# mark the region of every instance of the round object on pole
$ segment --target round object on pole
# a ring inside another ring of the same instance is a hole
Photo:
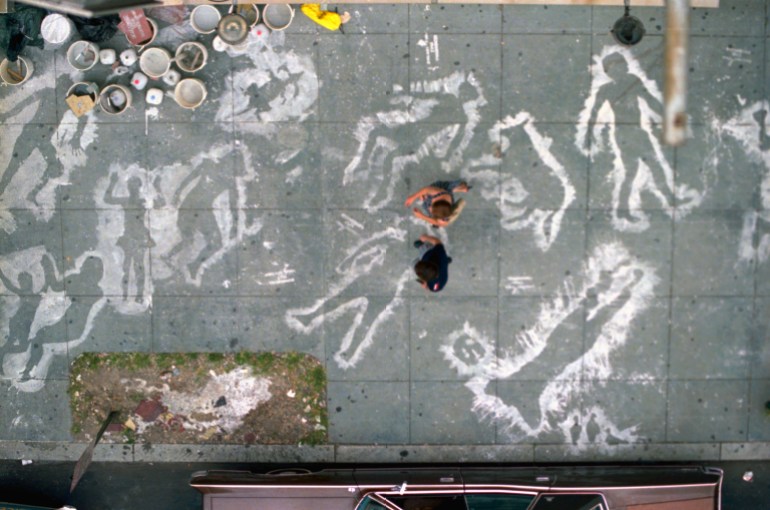
[[[611,32],[617,43],[627,46],[631,46],[635,45],[641,41],[645,33],[645,29],[641,21],[637,18],[626,13],[614,23]]]

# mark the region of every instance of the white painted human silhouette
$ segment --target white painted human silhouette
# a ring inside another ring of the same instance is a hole
[[[599,245],[587,259],[580,274],[575,280],[567,278],[557,292],[557,297],[543,301],[536,320],[531,327],[515,335],[513,346],[498,351],[497,342],[466,321],[463,327],[450,335],[441,351],[449,364],[460,376],[469,377],[465,385],[473,395],[471,408],[482,420],[490,420],[514,440],[536,439],[543,433],[560,432],[564,438],[574,437],[582,442],[605,442],[607,431],[618,440],[632,442],[639,436],[635,426],[619,429],[600,407],[581,408],[582,391],[575,389],[574,381],[600,381],[608,379],[613,372],[609,356],[629,342],[630,327],[649,306],[658,280],[653,267],[631,255],[622,244],[616,242]],[[535,396],[539,407],[539,415],[535,423],[528,422],[517,406],[494,394],[492,382],[511,378],[539,357],[547,347],[555,330],[569,317],[581,311],[586,307],[586,322],[600,322],[600,332],[583,354],[569,363],[547,383],[540,395]],[[602,429],[593,434],[593,441],[586,441],[587,430],[576,434],[573,426],[600,418]],[[595,304],[588,301],[589,295],[595,295]]]
[[[662,120],[658,112],[662,106],[662,95],[656,82],[649,78],[630,49],[615,45],[605,46],[598,55],[594,55],[591,70],[592,79],[590,92],[579,115],[575,142],[578,149],[596,163],[598,155],[607,154],[613,159],[607,175],[611,185],[611,214],[613,227],[621,231],[640,232],[649,228],[649,218],[643,201],[646,194],[651,195],[666,214],[673,216],[675,209],[679,218],[684,217],[702,202],[706,192],[705,180],[701,191],[675,181],[674,170],[664,151],[657,132]],[[618,113],[630,114],[632,124],[620,124]],[[642,149],[630,149],[641,141],[643,145]],[[623,102],[628,95],[635,96],[635,100]]]

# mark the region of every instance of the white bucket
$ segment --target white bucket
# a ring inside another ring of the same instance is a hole
[[[116,84],[112,84],[106,86],[101,92],[99,96],[99,107],[106,113],[112,115],[119,115],[128,110],[132,102],[132,95],[130,90],[126,87]]]
[[[68,41],[72,36],[75,30],[74,23],[65,15],[53,13],[46,16],[42,21],[40,29],[41,35],[46,42],[52,45],[60,45]]]
[[[99,61],[99,46],[92,42],[83,40],[79,40],[71,44],[67,51],[66,57],[69,64],[75,69],[79,71],[86,71],[94,67]]]
[[[181,107],[189,109],[194,109],[198,107],[205,101],[207,94],[207,90],[203,82],[195,78],[187,78],[180,81],[176,86],[174,90],[174,99]]]
[[[217,8],[211,5],[206,4],[202,4],[193,9],[190,15],[190,22],[193,29],[197,32],[203,34],[209,34],[215,31],[221,18],[221,14]]]
[[[241,15],[246,20],[248,24],[252,27],[258,23],[260,18],[259,14],[259,10],[255,4],[243,3],[244,4],[238,3],[240,4],[235,4],[230,8],[229,12]]]
[[[289,27],[294,17],[294,8],[289,4],[273,4],[271,3],[264,6],[262,14],[262,21],[269,28],[276,31],[283,30]]]
[[[4,59],[0,64],[0,78],[3,84],[14,86],[24,83],[32,74],[34,70],[33,64],[29,61],[19,56],[16,62],[10,62],[8,59]]]
[[[156,47],[152,47],[146,49],[142,54],[139,60],[139,66],[143,73],[152,78],[159,78],[165,75],[169,70],[171,66],[172,58],[169,52],[162,48]]]
[[[205,46],[197,42],[191,41],[180,44],[176,51],[174,59],[178,67],[185,72],[193,73],[201,69],[206,65],[208,57],[208,53]]]

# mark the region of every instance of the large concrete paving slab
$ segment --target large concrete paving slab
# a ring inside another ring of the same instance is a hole
[[[0,456],[73,460],[81,449],[71,444],[67,381],[69,363],[84,351],[184,352],[303,351],[324,361],[328,373],[329,445],[324,447],[104,446],[98,453],[103,460],[362,461],[428,461],[695,460],[767,458],[770,420],[764,406],[770,395],[770,183],[767,1],[724,0],[719,9],[693,9],[688,102],[691,137],[680,149],[660,145],[665,11],[661,7],[633,8],[648,33],[633,49],[616,45],[609,31],[621,7],[477,5],[348,5],[353,17],[343,33],[328,32],[299,15],[284,32],[254,32],[245,54],[211,52],[207,66],[196,75],[209,88],[205,104],[191,112],[167,97],[155,112],[136,90],[131,110],[117,117],[94,111],[78,119],[68,110],[63,97],[74,81],[129,84],[104,65],[82,74],[67,67],[65,49],[24,49],[36,68],[29,82],[0,89]],[[431,229],[404,207],[405,197],[435,180],[466,179],[472,186],[463,215],[447,229]],[[423,233],[439,236],[452,258],[447,288],[428,295],[413,279],[414,241]],[[184,39],[212,43],[185,24],[162,29],[156,44],[173,51]],[[126,48],[121,35],[101,47]]]

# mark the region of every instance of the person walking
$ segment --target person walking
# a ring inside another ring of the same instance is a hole
[[[443,245],[439,239],[435,237],[424,234],[414,243],[415,248],[419,249],[419,253],[418,257],[413,264],[414,270],[418,281],[423,287],[431,292],[439,292],[446,286],[448,279],[448,266],[452,260],[447,254]]]
[[[468,192],[471,188],[465,181],[456,180],[454,181],[437,181],[421,189],[407,198],[404,205],[409,208],[417,199],[421,200],[422,210],[414,207],[413,212],[415,216],[429,223],[435,228],[448,226],[458,217],[465,204],[463,199],[455,200],[454,192]]]

